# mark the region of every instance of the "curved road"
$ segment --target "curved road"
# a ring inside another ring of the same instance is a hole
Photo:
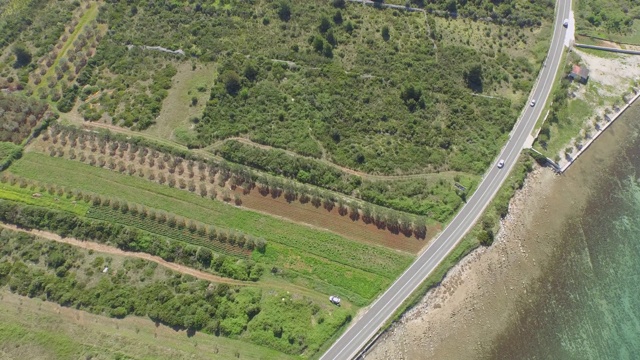
[[[537,105],[532,107],[527,103],[518,121],[511,132],[509,140],[499,155],[499,159],[504,159],[505,163],[502,169],[492,166],[486,173],[479,187],[464,206],[444,230],[400,277],[393,283],[389,289],[374,302],[363,316],[352,324],[348,330],[332,345],[320,359],[325,360],[344,360],[356,357],[383,325],[439,264],[472,227],[495,195],[515,164],[524,145],[543,109],[545,103],[551,92],[554,80],[562,57],[564,40],[567,29],[563,27],[563,20],[570,17],[571,0],[557,0],[552,41],[546,61],[546,66],[542,68],[529,100],[536,99]]]

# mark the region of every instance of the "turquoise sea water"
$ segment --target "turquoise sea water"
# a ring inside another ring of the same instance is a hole
[[[637,104],[611,128],[612,132],[599,144],[600,140],[559,180],[563,183],[551,197],[552,201],[572,202],[562,190],[568,186],[582,186],[579,192],[585,195],[584,206],[561,214],[564,224],[552,232],[548,241],[557,244],[551,253],[549,265],[545,269],[543,275],[521,301],[518,312],[505,332],[499,335],[491,350],[489,358],[496,359],[640,359],[640,135],[640,108]],[[602,146],[615,147],[614,155],[602,156]]]

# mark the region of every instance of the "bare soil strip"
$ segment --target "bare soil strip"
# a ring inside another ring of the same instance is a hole
[[[302,204],[298,201],[287,202],[283,196],[274,199],[271,195],[262,196],[256,189],[244,195],[241,187],[239,187],[232,191],[242,199],[242,206],[273,216],[279,217],[315,228],[332,232],[337,234],[362,243],[384,246],[393,249],[415,254],[425,247],[433,237],[441,229],[437,226],[429,226],[426,239],[418,239],[414,236],[407,237],[401,234],[394,234],[386,229],[381,229],[372,223],[368,224],[361,220],[352,221],[348,214],[344,215],[339,214],[338,205],[329,210],[321,206],[317,208],[310,203]]]

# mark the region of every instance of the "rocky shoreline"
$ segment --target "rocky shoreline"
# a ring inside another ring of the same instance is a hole
[[[441,285],[429,291],[419,304],[409,311],[377,341],[365,357],[369,359],[476,358],[489,351],[493,336],[505,328],[511,315],[517,311],[516,304],[532,282],[539,277],[550,244],[541,245],[539,237],[532,237],[525,233],[534,220],[532,214],[544,214],[549,206],[546,198],[556,175],[550,169],[536,168],[528,176],[522,189],[517,192],[510,202],[509,213],[501,223],[501,228],[492,246],[478,248],[466,257],[449,272]]]

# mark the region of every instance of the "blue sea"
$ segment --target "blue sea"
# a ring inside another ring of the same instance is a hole
[[[518,310],[505,331],[497,336],[487,357],[491,359],[640,359],[640,106],[636,104],[617,120],[569,170],[558,178],[548,199],[552,203],[563,204],[569,211],[549,212],[547,216],[558,216],[552,228],[542,232],[546,238],[542,240],[555,245],[549,252],[550,259],[541,276],[519,302]]]

